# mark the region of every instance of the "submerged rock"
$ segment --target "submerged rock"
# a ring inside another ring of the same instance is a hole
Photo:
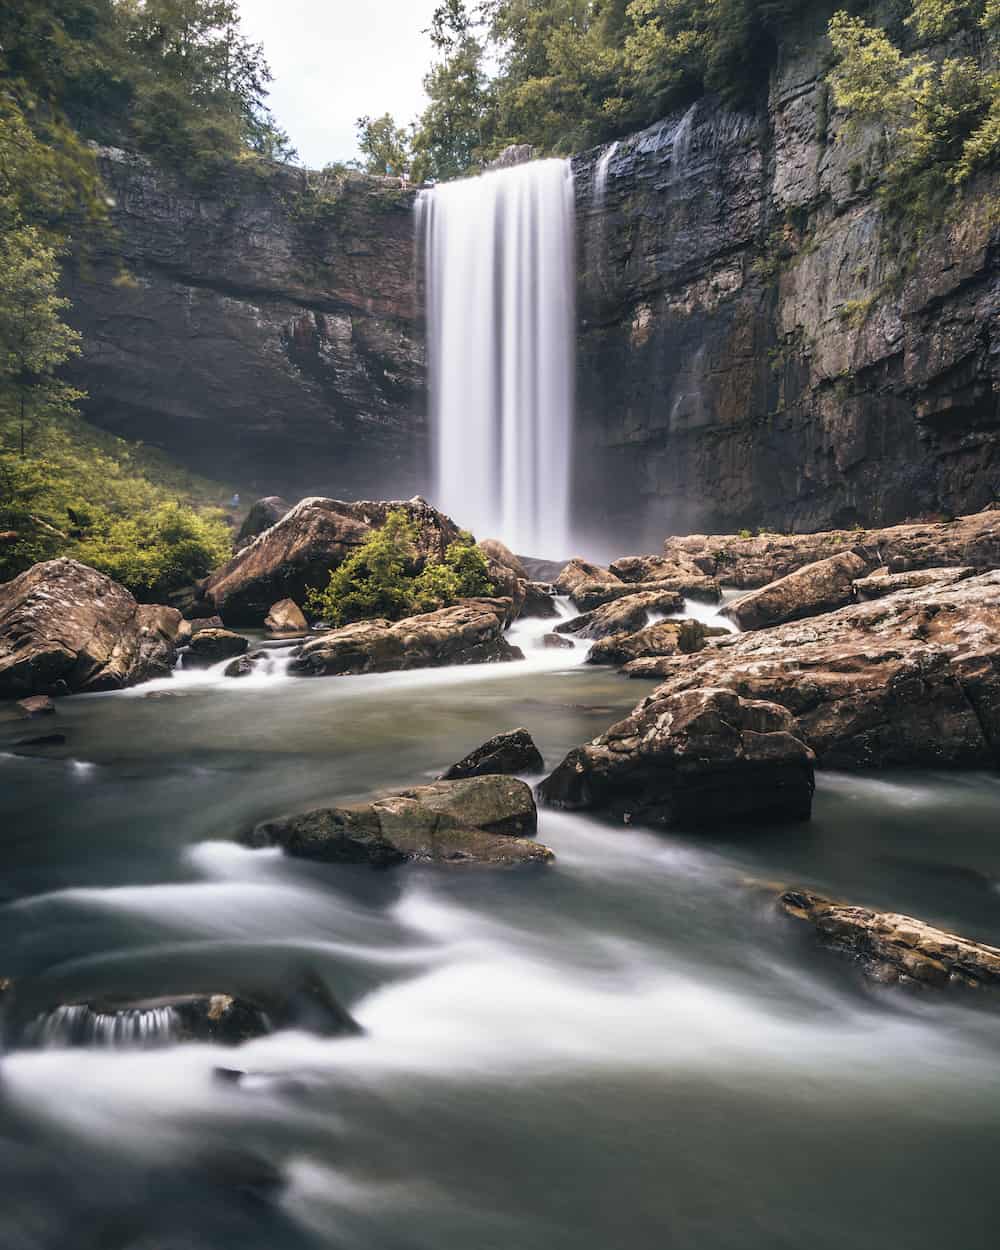
[[[208,667],[224,659],[244,654],[248,649],[250,644],[246,638],[226,629],[203,629],[192,638],[183,656],[183,668]]]
[[[683,598],[674,591],[634,593],[555,626],[557,633],[573,633],[585,638],[600,639],[616,634],[635,632],[647,625],[650,612],[668,613],[682,611],[684,606]]]
[[[20,712],[25,718],[32,719],[41,716],[54,714],[56,709],[52,699],[46,695],[35,695],[18,701],[17,706]]]
[[[332,631],[306,643],[292,662],[288,671],[303,676],[343,675],[397,671],[415,668],[524,659],[523,653],[503,638],[506,611],[503,600],[487,601],[478,600],[405,619],[394,624],[386,620],[361,621]]]
[[[871,561],[855,551],[847,551],[807,565],[758,590],[752,591],[728,604],[722,610],[722,614],[732,620],[743,630],[754,630],[828,612],[851,603],[854,598],[854,582],[871,572]]]
[[[990,767],[1000,761],[1000,572],[991,572],[943,585],[896,591],[885,598],[848,606],[828,614],[718,641],[697,654],[636,661],[626,666],[627,675],[661,678],[655,699],[708,686],[727,688],[746,698],[767,700],[784,706],[795,716],[796,732],[815,751],[823,767],[856,768],[897,766]]]
[[[114,690],[169,673],[175,663],[181,614],[174,608],[139,604],[125,588],[101,573],[72,559],[58,559],[40,563],[0,587],[0,698],[35,694]]]
[[[292,599],[284,599],[272,605],[265,619],[264,625],[267,630],[274,633],[299,633],[304,632],[308,629],[306,619],[298,605]]]
[[[1000,949],[956,935],[906,915],[880,912],[839,903],[812,892],[795,890],[782,894],[778,904],[786,914],[812,924],[823,945],[845,952],[859,961],[868,976],[882,983],[907,983],[925,986],[1000,987]]]
[[[593,742],[572,751],[537,790],[545,803],[569,809],[609,808],[627,817],[666,825],[699,828],[764,821],[796,821],[809,819],[814,788],[814,755],[796,735],[793,719],[786,709],[767,702],[744,700],[727,690],[701,689],[664,697],[652,696]]]
[[[542,647],[549,649],[572,649],[576,646],[573,640],[562,635],[553,632],[546,634],[542,637]]]
[[[259,650],[254,652],[239,656],[231,661],[223,671],[225,677],[236,678],[252,675],[257,669],[260,664],[268,659],[267,652]]]
[[[259,824],[243,841],[255,847],[280,845],[288,855],[334,863],[365,863],[378,868],[411,861],[452,863],[475,862],[499,865],[547,862],[553,858],[551,850],[530,839],[537,827],[537,813],[530,787],[513,777],[489,776],[431,783],[359,806],[319,809]]]
[[[441,780],[448,780],[494,774],[515,774],[521,772],[537,772],[543,769],[544,761],[527,729],[522,727],[496,735],[449,768],[442,776]]]
[[[222,616],[227,625],[260,626],[272,604],[286,598],[303,603],[308,588],[326,586],[330,570],[335,569],[361,546],[372,532],[383,525],[390,511],[404,510],[417,527],[417,564],[431,556],[443,558],[449,544],[459,537],[458,527],[446,516],[419,499],[393,502],[377,501],[348,502],[312,497],[301,500],[283,517],[259,535],[203,583],[201,590],[203,601]]]

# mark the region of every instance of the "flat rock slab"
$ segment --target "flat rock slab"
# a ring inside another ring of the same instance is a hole
[[[426,667],[518,660],[523,659],[523,653],[502,636],[510,600],[470,601],[393,623],[386,620],[363,621],[334,630],[306,643],[290,666],[289,671],[300,676],[322,676],[390,672]]]
[[[787,915],[811,923],[823,945],[848,954],[859,961],[867,975],[879,982],[941,987],[955,986],[1000,988],[1000,949],[956,935],[909,916],[842,904],[808,891],[787,891],[780,896],[779,906]]]
[[[359,863],[381,868],[409,862],[464,864],[473,863],[502,866],[548,862],[554,858],[551,850],[530,838],[537,827],[537,812],[531,790],[525,783],[510,777],[489,776],[431,783],[358,806],[319,809],[259,824],[243,840],[254,847],[281,846],[288,855],[332,863]]]
[[[751,592],[727,604],[721,613],[744,630],[755,630],[831,611],[854,602],[854,581],[868,575],[872,568],[871,560],[855,551],[849,551],[811,563],[760,589]]]

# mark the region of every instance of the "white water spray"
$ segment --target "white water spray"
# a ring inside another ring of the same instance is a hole
[[[567,555],[573,396],[574,281],[574,193],[569,161],[543,160],[436,187],[418,197],[419,230],[425,266],[436,503],[479,537],[497,536],[520,553],[558,558]]]

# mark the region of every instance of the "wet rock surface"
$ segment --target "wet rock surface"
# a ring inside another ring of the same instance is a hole
[[[190,641],[182,659],[183,667],[188,668],[208,667],[224,659],[242,655],[250,648],[248,639],[230,630],[211,628],[199,631]]]
[[[560,615],[552,594],[552,587],[546,583],[529,581],[524,584],[524,599],[519,616],[532,618],[549,619],[556,618]]]
[[[540,772],[544,767],[544,761],[528,730],[522,727],[494,736],[449,768],[442,776],[442,780],[446,780],[492,774],[512,774],[522,772]]]
[[[733,621],[742,630],[754,630],[828,612],[853,602],[855,580],[865,577],[871,570],[871,561],[855,551],[849,551],[809,564],[766,586],[734,600],[723,608],[722,614]]]
[[[659,657],[682,653],[687,654],[702,650],[708,637],[724,635],[728,631],[715,627],[709,627],[697,620],[664,621],[632,633],[615,634],[594,643],[588,653],[586,663],[624,665],[640,658]]]
[[[879,983],[948,988],[1000,988],[1000,949],[956,935],[909,916],[842,904],[806,890],[792,890],[780,895],[779,906],[787,915],[811,924],[823,945],[842,952],[859,961],[866,975]]]
[[[325,587],[330,572],[351,556],[373,531],[383,525],[390,511],[403,510],[418,527],[417,564],[428,556],[443,558],[448,545],[460,535],[454,522],[419,499],[392,502],[380,501],[346,502],[312,496],[302,500],[279,521],[266,530],[206,580],[201,589],[202,601],[228,625],[260,626],[273,604],[282,599],[304,602],[307,589]]]
[[[537,814],[530,786],[511,777],[484,776],[422,785],[363,805],[341,808],[325,808],[262,823],[254,828],[243,840],[252,847],[281,846],[288,855],[332,863],[360,863],[383,868],[407,862],[450,863],[481,863],[499,866],[549,862],[553,852],[531,839],[537,827]]]
[[[628,718],[614,725],[592,743],[573,750],[536,791],[544,803],[569,809],[609,809],[625,818],[674,827],[711,828],[734,824],[807,820],[810,816],[814,782],[814,755],[797,735],[794,720],[786,709],[764,701],[743,699],[729,691],[709,688],[662,696],[658,692],[640,704]]]
[[[40,563],[0,587],[0,698],[30,695],[115,690],[170,673],[176,658],[180,612],[172,608],[139,604],[125,588],[93,569],[68,558]]]
[[[555,632],[576,634],[583,638],[600,639],[616,634],[634,632],[646,626],[651,612],[664,613],[683,611],[683,599],[674,591],[656,591],[645,593],[631,594],[564,622],[555,627]]]
[[[584,582],[577,585],[570,597],[582,614],[637,594],[654,594],[664,596],[664,603],[672,605],[658,610],[669,611],[682,611],[684,607],[684,593],[674,579],[669,581],[641,582],[630,584],[591,582]]]
[[[290,665],[289,671],[300,676],[322,676],[388,672],[425,667],[519,660],[524,658],[520,649],[509,644],[503,635],[510,600],[470,601],[393,623],[385,620],[368,620],[345,626],[306,642]]]
[[[728,688],[743,697],[777,702],[794,714],[797,733],[814,749],[823,767],[862,768],[906,765],[940,767],[992,767],[1000,756],[1000,574],[994,571],[936,586],[900,590],[884,598],[848,606],[822,616],[712,642],[699,654],[634,661],[624,669],[631,676],[662,679],[653,699],[712,686]]]
[[[618,580],[607,568],[587,561],[579,557],[575,557],[562,566],[553,583],[559,594],[571,595],[578,585],[587,582],[610,583]]]

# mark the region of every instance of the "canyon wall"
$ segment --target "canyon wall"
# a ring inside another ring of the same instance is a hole
[[[785,37],[765,106],[755,113],[734,112],[711,98],[613,146],[576,157],[579,340],[574,464],[577,544],[597,554],[655,547],[666,533],[765,527],[804,530],[970,511],[992,501],[1000,486],[1000,279],[996,177],[981,179],[946,221],[928,227],[919,245],[900,243],[875,191],[885,149],[876,129],[852,131],[832,107],[824,79],[828,54],[822,14]],[[201,190],[120,152],[102,155],[116,233],[68,287],[86,348],[75,378],[89,393],[87,413],[96,424],[160,446],[193,467],[258,493],[320,493],[349,498],[429,493],[423,330],[414,236],[413,194],[384,179],[272,167],[266,175],[238,167]]]
[[[89,393],[83,410],[91,421],[116,433],[163,448],[186,465],[249,491],[343,497],[408,496],[424,485],[426,450],[423,342],[415,277],[412,194],[391,180],[346,173],[317,174],[282,166],[233,166],[202,187],[155,168],[141,157],[106,149],[99,158],[111,205],[112,230],[87,260],[66,276],[72,322],[82,331],[84,351],[72,379]]]
[[[766,112],[742,115],[710,99],[614,146],[585,154],[575,160],[580,248],[576,498],[581,502],[577,533],[593,544],[654,546],[664,534],[763,526],[807,530],[977,509],[1000,493],[1000,283],[996,179],[983,179],[945,223],[930,227],[919,246],[900,247],[873,186],[884,156],[877,130],[851,130],[832,107],[824,80],[827,51],[821,18],[787,37],[772,79]]]

